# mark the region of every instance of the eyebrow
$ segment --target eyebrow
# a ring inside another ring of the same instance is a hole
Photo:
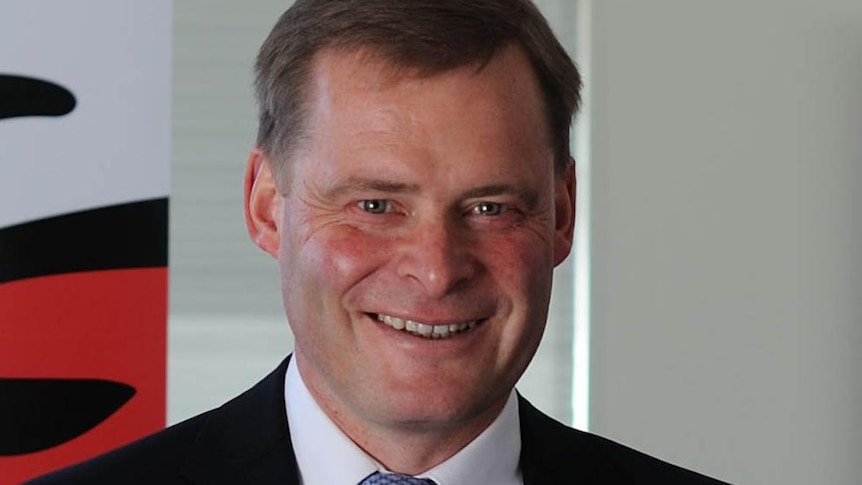
[[[357,177],[351,177],[329,188],[325,192],[325,196],[334,197],[352,191],[372,191],[386,193],[406,193],[417,192],[420,187],[416,184],[411,184],[383,179],[377,179]]]

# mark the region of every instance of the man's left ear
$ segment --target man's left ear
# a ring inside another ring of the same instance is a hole
[[[564,173],[556,175],[555,186],[555,227],[554,250],[554,264],[558,265],[563,262],[570,253],[573,243],[573,233],[575,220],[576,198],[576,188],[575,161],[571,158]]]
[[[271,165],[271,161],[267,157],[258,147],[250,152],[245,174],[244,200],[246,223],[250,237],[259,247],[272,256],[277,259],[280,245],[280,219],[283,202],[283,198],[278,189]]]

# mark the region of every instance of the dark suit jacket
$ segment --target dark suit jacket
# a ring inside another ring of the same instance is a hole
[[[32,481],[27,485],[182,485],[299,485],[298,472],[290,438],[284,403],[284,380],[287,364],[286,359],[277,369],[248,391],[220,407],[102,456]],[[525,485],[660,484],[717,484],[722,483],[666,463],[605,439],[569,428],[541,413],[524,399],[519,399],[522,440],[521,463]]]

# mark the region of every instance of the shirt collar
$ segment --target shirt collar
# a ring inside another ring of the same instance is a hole
[[[378,470],[387,471],[370,457],[337,427],[322,410],[308,390],[300,375],[294,359],[290,359],[285,379],[285,402],[292,444],[303,485],[357,484],[364,478]],[[440,485],[463,485],[481,483],[513,485],[522,483],[519,462],[521,443],[517,397],[513,390],[501,413],[491,425],[459,452],[419,477],[432,479]]]
[[[491,425],[459,452],[421,476],[431,478],[440,485],[460,485],[491,484],[509,485],[522,483],[519,461],[521,447],[520,424],[516,393],[512,391],[503,410]]]

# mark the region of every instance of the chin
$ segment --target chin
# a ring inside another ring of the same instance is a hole
[[[438,428],[444,424],[448,427],[459,427],[465,423],[478,419],[492,411],[498,411],[495,401],[475,395],[469,396],[463,391],[453,391],[441,394],[435,388],[427,388],[419,392],[407,393],[400,397],[387,400],[382,406],[377,408],[386,410],[381,417],[393,423],[398,423],[410,427],[433,427]],[[478,389],[474,386],[469,388],[474,392]]]

